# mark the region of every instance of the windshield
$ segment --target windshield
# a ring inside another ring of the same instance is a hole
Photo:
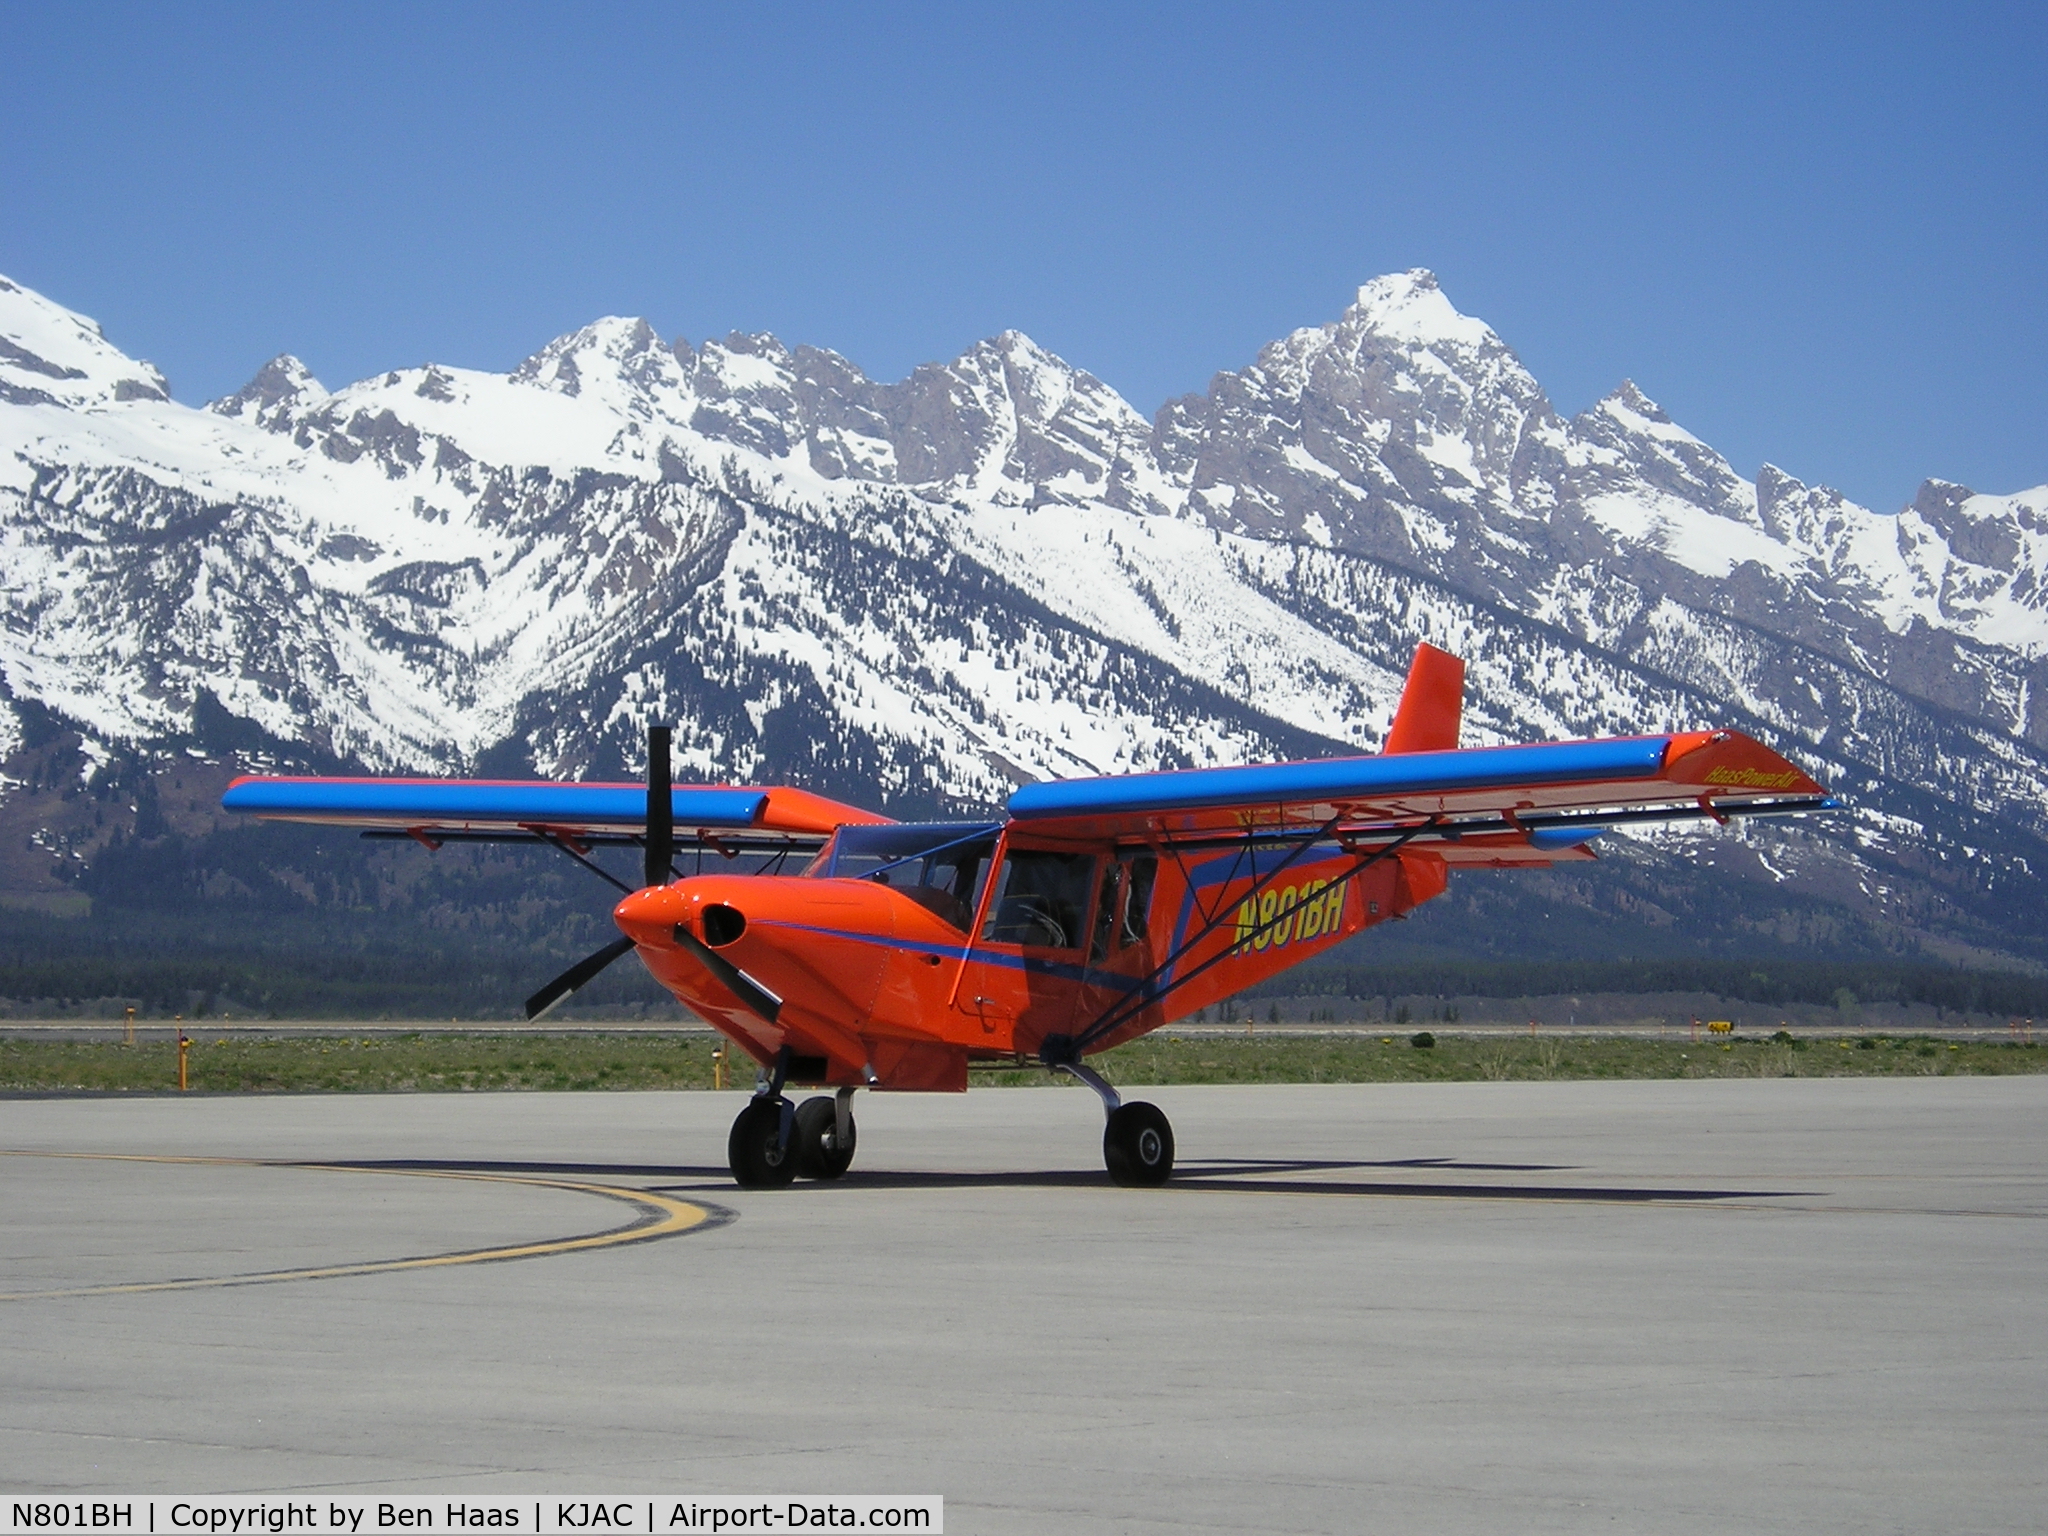
[[[842,827],[806,873],[814,877],[867,879],[897,888],[951,925],[965,931],[971,923],[974,906],[994,848],[999,823],[904,823]]]

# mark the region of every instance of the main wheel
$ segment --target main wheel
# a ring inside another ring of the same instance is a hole
[[[775,1188],[790,1185],[797,1172],[797,1139],[794,1131],[787,1146],[781,1141],[783,1102],[757,1097],[743,1109],[733,1123],[728,1142],[729,1165],[736,1182],[743,1188]]]
[[[843,1145],[839,1136],[835,1098],[828,1096],[816,1096],[805,1101],[796,1111],[795,1139],[797,1176],[817,1180],[837,1179],[847,1171],[854,1157],[857,1137],[852,1117],[849,1112]]]
[[[1129,1187],[1154,1186],[1166,1183],[1174,1162],[1174,1140],[1169,1121],[1154,1104],[1134,1101],[1121,1106],[1109,1116],[1104,1136],[1104,1160],[1110,1176],[1117,1185]]]

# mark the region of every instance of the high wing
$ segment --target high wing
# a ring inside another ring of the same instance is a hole
[[[223,809],[263,819],[355,827],[372,836],[411,837],[431,844],[452,840],[483,841],[570,840],[577,843],[640,843],[649,827],[648,787],[642,784],[406,778],[245,776],[235,779],[222,798]],[[841,824],[884,822],[887,817],[792,787],[677,786],[669,791],[676,842],[748,848],[820,841]]]
[[[1293,840],[1314,832],[1360,847],[1383,841],[1430,852],[1452,865],[1540,864],[1590,856],[1580,845],[1609,827],[1629,823],[1810,811],[1834,804],[1817,781],[1771,749],[1739,732],[1722,730],[1457,750],[1463,663],[1426,645],[1419,649],[1384,755],[1077,779],[1024,785],[1008,802],[1013,824],[1046,838],[1149,843],[1182,848]]]
[[[679,873],[673,859],[679,847],[714,850],[728,861],[747,854],[766,856],[773,871],[792,853],[815,850],[842,824],[885,822],[889,818],[791,787],[673,786],[669,727],[649,729],[649,778],[645,784],[404,778],[244,776],[233,781],[223,796],[223,809],[264,819],[358,828],[367,838],[410,838],[434,849],[449,841],[528,842],[557,847],[626,895],[637,889],[589,857],[593,844],[634,845],[642,850],[641,888],[662,886]],[[620,938],[587,956],[526,999],[528,1019],[543,1016],[635,947],[631,938]]]
[[[1409,754],[1395,758],[1349,758],[1030,783],[1010,797],[1011,818],[1052,836],[1079,838],[1161,838],[1169,843],[1265,828],[1294,834],[1327,823],[1347,835],[1435,820],[1437,841],[1485,831],[1593,831],[1619,821],[1762,811],[1812,811],[1827,801],[1825,787],[1742,731],[1687,731],[1683,733]]]

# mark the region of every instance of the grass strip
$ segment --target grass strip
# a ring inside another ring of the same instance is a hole
[[[1419,1082],[1859,1076],[2002,1075],[2048,1071],[2048,1052],[2014,1041],[1951,1042],[1934,1036],[1752,1037],[1696,1042],[1620,1036],[1384,1035],[1179,1035],[1167,1030],[1141,1038],[1095,1060],[1118,1087],[1210,1083]],[[1047,1074],[1026,1069],[973,1073],[972,1081],[1004,1085],[1044,1082]],[[1434,1039],[1428,1048],[1412,1044],[1416,1038]]]
[[[2001,1075],[2048,1071],[2048,1051],[2015,1041],[1949,1041],[1931,1035],[1757,1038],[1697,1042],[1613,1036],[1519,1036],[1438,1034],[1423,1048],[1406,1035],[1183,1035],[1164,1030],[1094,1059],[1120,1088],[1185,1084]],[[197,1041],[189,1051],[190,1089],[212,1093],[558,1091],[711,1089],[713,1039],[703,1034],[436,1033],[353,1036],[227,1036]],[[176,1091],[176,1049],[173,1043],[10,1039],[0,1039],[0,1092],[111,1093]],[[976,1086],[1033,1086],[1061,1082],[1035,1066],[972,1071]],[[729,1091],[751,1092],[754,1074],[741,1056],[728,1076]]]
[[[705,1035],[645,1034],[434,1034],[196,1037],[187,1057],[191,1091],[256,1093],[650,1089],[712,1087],[712,1040]],[[15,1039],[0,1040],[0,1091],[160,1092],[177,1090],[176,1043]],[[751,1063],[741,1063],[735,1074],[751,1089]]]

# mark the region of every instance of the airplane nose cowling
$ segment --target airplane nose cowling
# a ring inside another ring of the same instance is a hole
[[[625,896],[614,908],[614,921],[621,931],[640,945],[659,946],[671,944],[674,927],[688,916],[688,903],[680,893],[669,887],[649,887]]]

